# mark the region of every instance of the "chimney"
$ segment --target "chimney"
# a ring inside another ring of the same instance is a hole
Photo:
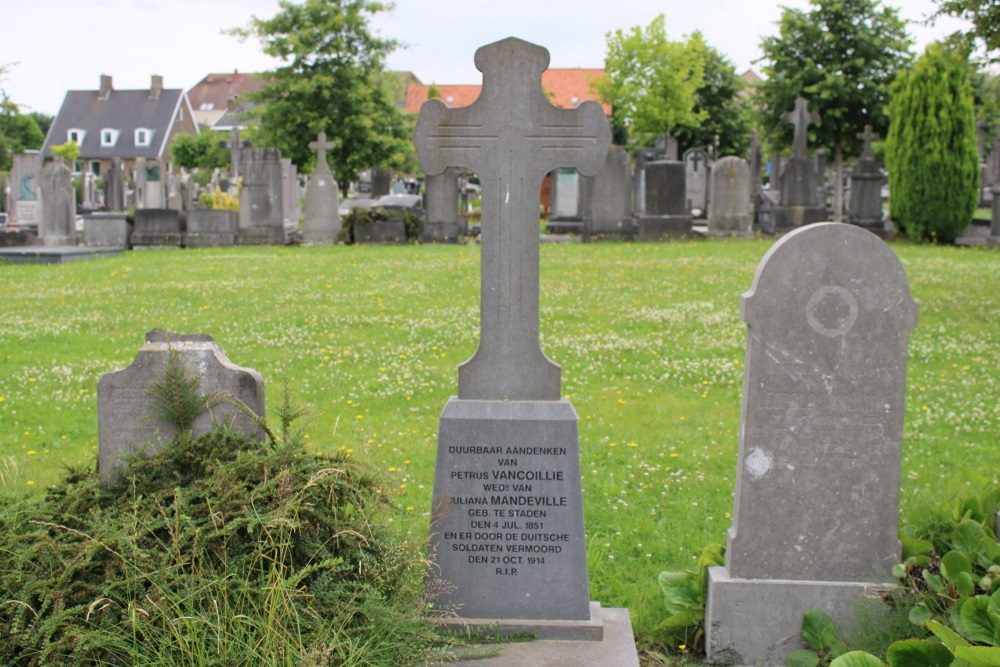
[[[163,77],[160,75],[152,75],[151,80],[151,85],[149,97],[150,100],[157,100],[159,97],[163,89]]]
[[[113,89],[112,84],[112,77],[109,75],[102,75],[100,77],[100,87],[98,99],[102,101],[109,99],[111,93]]]

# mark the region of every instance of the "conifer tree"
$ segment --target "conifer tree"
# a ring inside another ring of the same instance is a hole
[[[901,75],[895,84],[889,110],[890,128],[887,139],[886,156],[891,196],[891,214],[898,228],[912,240],[951,243],[961,234],[971,221],[978,200],[979,178],[979,162],[972,91],[966,60],[957,52],[932,43],[910,70]]]

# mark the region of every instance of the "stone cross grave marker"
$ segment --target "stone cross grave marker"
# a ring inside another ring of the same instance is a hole
[[[863,132],[856,135],[858,139],[862,139],[864,142],[863,151],[861,157],[873,157],[873,154],[871,150],[871,142],[880,138],[880,137],[877,133],[873,132],[873,126],[865,124]]]
[[[788,653],[802,647],[800,633],[804,611],[821,607],[845,633],[857,627],[858,606],[894,580],[890,568],[899,561],[898,518],[908,336],[917,323],[917,305],[911,298],[904,268],[889,246],[871,232],[852,225],[820,223],[792,231],[772,247],[759,265],[750,290],[741,298],[740,315],[747,323],[747,348],[733,522],[729,529],[725,567],[710,568],[706,624],[708,661],[729,660],[737,664],[784,664]]]
[[[794,128],[794,133],[791,159],[807,158],[808,125],[820,122],[820,114],[808,112],[808,101],[800,96],[796,101],[794,110],[783,113],[781,117],[783,121],[792,124]]]
[[[568,399],[560,397],[560,369],[539,348],[539,224],[538,195],[544,175],[560,167],[574,167],[587,176],[600,170],[610,143],[610,129],[600,105],[588,101],[573,110],[552,107],[543,91],[540,78],[550,59],[546,49],[511,37],[478,49],[474,62],[483,75],[482,95],[469,107],[449,108],[436,99],[422,106],[413,137],[423,169],[433,176],[450,167],[465,167],[478,174],[482,185],[482,221],[481,336],[477,353],[459,369],[459,396],[450,398],[441,416],[435,474],[429,579],[449,582],[437,604],[456,609],[463,622],[499,620],[505,629],[513,626],[564,639],[601,639],[606,611],[589,601],[576,413]]]
[[[230,166],[231,181],[234,187],[238,181],[239,175],[239,168],[241,148],[243,147],[240,142],[240,130],[238,126],[234,125],[231,129],[230,141],[219,141],[219,147],[230,149],[231,168]]]
[[[326,132],[320,132],[316,140],[308,144],[309,148],[317,151],[317,160],[316,167],[306,190],[306,203],[303,224],[303,238],[307,243],[320,244],[334,244],[342,226],[339,211],[339,197],[338,186],[327,162],[326,150],[334,148],[334,144],[326,139]]]
[[[610,142],[610,131],[602,109],[596,102],[586,101],[573,110],[551,106],[542,89],[539,77],[548,64],[548,52],[543,48],[512,38],[479,48],[474,61],[483,74],[482,94],[472,106],[449,109],[441,100],[430,100],[423,105],[413,134],[417,152],[426,173],[434,175],[451,166],[469,168],[480,177],[483,193],[482,220],[481,341],[475,355],[459,368],[459,398],[474,399],[558,400],[560,396],[560,368],[543,354],[538,343],[539,309],[539,246],[537,194],[544,175],[560,167],[574,167],[587,176],[594,175],[601,167]]]

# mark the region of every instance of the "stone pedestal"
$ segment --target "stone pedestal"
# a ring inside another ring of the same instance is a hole
[[[450,398],[440,420],[429,557],[434,563],[429,576],[447,581],[436,603],[439,608],[455,609],[462,619],[527,619],[579,622],[580,638],[600,639],[599,630],[593,629],[588,585],[576,413],[569,401],[496,401]]]
[[[813,206],[786,206],[782,204],[776,204],[772,210],[772,233],[783,233],[818,222],[826,221],[827,213],[825,207]]]
[[[131,248],[131,238],[134,226],[125,213],[109,213],[105,214],[95,213],[86,217],[84,221],[84,245],[92,247],[108,247]]]
[[[235,245],[238,226],[238,215],[236,211],[210,209],[192,209],[187,216],[187,231],[185,237],[185,246],[191,248],[216,246],[221,247],[226,247]]]
[[[422,221],[419,239],[421,243],[458,243],[468,236],[467,222],[458,216],[459,184],[458,169],[450,168],[438,175],[427,175],[425,179],[426,195],[426,219]]]
[[[147,208],[137,210],[135,214],[135,226],[132,236],[132,245],[137,248],[160,247],[179,247],[183,240],[183,230],[180,212],[172,209],[161,209]]]
[[[611,146],[600,172],[594,176],[581,178],[581,199],[583,211],[583,240],[587,242],[601,240],[627,240],[635,237],[635,229],[631,216],[632,188],[629,157],[622,146]]]

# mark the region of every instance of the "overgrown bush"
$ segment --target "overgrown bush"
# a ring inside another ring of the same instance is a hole
[[[279,436],[267,428],[267,442],[252,441],[223,426],[197,439],[185,430],[156,456],[131,460],[129,470],[110,486],[103,486],[95,472],[76,470],[39,500],[5,501],[0,510],[0,664],[33,666],[96,664],[123,665],[181,664],[200,665],[402,665],[420,661],[439,638],[421,616],[423,608],[419,580],[423,567],[414,549],[399,541],[378,522],[384,502],[379,478],[363,463],[341,454],[328,457],[307,455],[289,427],[297,413],[286,402]],[[163,400],[189,391],[192,385],[176,373],[171,386],[160,385],[161,405],[181,426],[190,420],[190,401]]]
[[[338,242],[354,243],[354,225],[368,224],[393,220],[402,220],[405,227],[405,236],[408,241],[414,241],[419,238],[420,228],[420,221],[419,216],[405,209],[387,209],[380,207],[367,208],[355,207],[342,219],[342,229],[338,237]]]
[[[889,110],[890,126],[886,146],[886,161],[889,177],[892,217],[901,231],[913,241],[953,242],[970,223],[978,200],[979,176],[979,160],[976,142],[975,114],[967,63],[960,53],[947,50],[941,44],[931,44],[910,71],[902,73],[894,84]]]

